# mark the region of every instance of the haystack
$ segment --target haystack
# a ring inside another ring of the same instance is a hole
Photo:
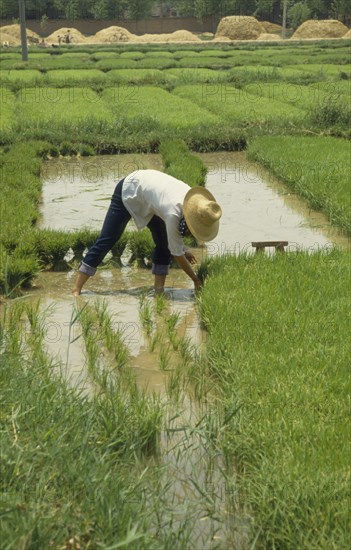
[[[347,33],[348,29],[344,24],[337,20],[308,20],[301,24],[291,38],[294,39],[316,39],[339,38],[343,37]]]
[[[16,46],[19,44],[18,40],[11,36],[5,33],[4,34],[0,28],[0,43],[1,45],[6,44],[8,44],[8,46]]]
[[[86,40],[93,43],[108,43],[125,42],[129,42],[135,39],[136,37],[126,29],[118,26],[111,26],[107,28],[97,32],[94,36]]]
[[[58,43],[58,37],[61,36],[63,42],[64,42],[63,38],[68,32],[69,30],[70,39],[70,43],[77,44],[83,43],[87,42],[85,37],[81,32],[74,28],[68,28],[64,27],[54,32],[45,39],[49,43]]]
[[[257,41],[273,41],[282,40],[281,36],[277,34],[264,33],[258,36]]]
[[[264,33],[265,30],[256,18],[249,16],[228,16],[221,19],[217,28],[216,37],[221,36],[225,36],[232,40],[256,40],[260,34]]]
[[[281,25],[266,21],[264,21],[259,23],[263,26],[265,33],[274,34],[276,33],[277,34],[282,32],[282,27]]]
[[[231,39],[226,36],[216,36],[211,42],[211,43],[214,42],[231,42]]]
[[[16,44],[20,44],[21,42],[21,36],[20,25],[18,24],[14,24],[12,25],[8,25],[1,27],[1,34],[3,33],[9,36],[14,40],[15,40]],[[34,32],[27,28],[27,41],[30,43],[37,43],[41,40],[38,34]]]
[[[348,29],[348,33],[347,31],[345,35],[344,34],[342,38],[349,39],[351,39],[351,28],[349,31]]]
[[[169,34],[167,33],[161,34],[163,33],[157,34],[146,34],[136,37],[134,37],[135,41],[140,42],[146,43],[155,42],[199,42],[202,40],[198,36],[186,30],[179,30]]]

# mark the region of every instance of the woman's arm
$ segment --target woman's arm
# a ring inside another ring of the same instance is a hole
[[[193,280],[194,284],[195,290],[199,290],[200,289],[202,284],[201,281],[196,275],[191,266],[191,265],[187,259],[184,255],[180,256],[173,256],[180,268]]]

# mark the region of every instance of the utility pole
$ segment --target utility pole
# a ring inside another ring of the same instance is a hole
[[[27,40],[26,27],[25,6],[25,0],[19,0],[19,15],[21,31],[21,35],[22,57],[22,61],[28,61],[28,55]]]
[[[286,37],[286,28],[287,12],[288,4],[289,0],[283,0],[283,10],[282,29],[282,38],[285,39]]]

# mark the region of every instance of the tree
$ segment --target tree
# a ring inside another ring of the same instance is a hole
[[[91,12],[95,19],[110,19],[117,18],[121,17],[127,6],[128,2],[125,0],[100,0],[93,2]]]
[[[340,20],[345,21],[343,22],[349,23],[351,19],[351,4],[349,0],[334,0],[332,4],[332,6],[333,16]]]
[[[311,12],[305,1],[300,1],[295,4],[289,8],[288,13],[288,18],[290,25],[294,30],[300,26],[303,22],[311,18]]]
[[[127,10],[128,16],[132,19],[139,20],[144,18],[150,15],[151,11],[151,7],[153,3],[153,0],[128,0],[127,5]]]

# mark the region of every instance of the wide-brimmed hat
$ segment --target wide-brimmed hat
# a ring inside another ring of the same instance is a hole
[[[185,220],[190,231],[197,240],[204,241],[211,241],[217,236],[219,228],[219,220],[222,214],[221,206],[216,201],[215,197],[209,191],[203,187],[192,187],[185,196],[183,203],[183,212]]]

